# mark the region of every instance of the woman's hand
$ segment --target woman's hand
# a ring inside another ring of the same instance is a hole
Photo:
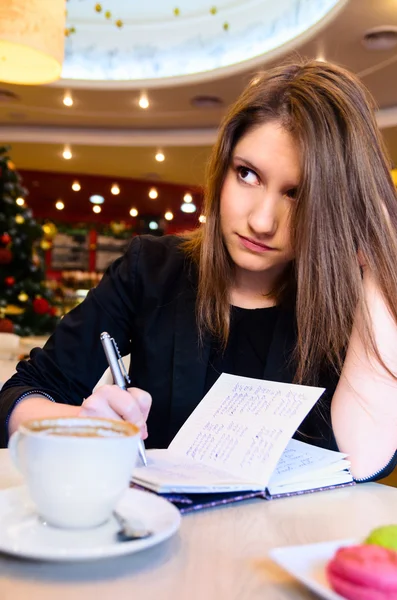
[[[136,425],[140,428],[142,440],[146,438],[148,434],[146,424],[152,401],[150,394],[139,388],[128,388],[126,391],[115,385],[104,385],[96,390],[92,395],[85,399],[79,411],[78,416],[85,417],[98,417],[114,419],[122,419]]]

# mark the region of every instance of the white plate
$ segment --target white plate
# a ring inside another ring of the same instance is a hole
[[[326,565],[333,556],[338,548],[359,543],[357,540],[341,540],[337,541],[305,545],[281,547],[271,550],[269,554],[272,559],[289,573],[311,590],[326,600],[344,600],[344,598],[332,590],[326,576]]]
[[[122,516],[138,519],[146,529],[153,531],[153,535],[145,539],[120,542],[115,535],[120,528],[114,517],[102,526],[85,530],[63,530],[46,525],[41,522],[25,486],[0,491],[0,552],[27,558],[49,561],[60,561],[91,560],[133,553],[156,545],[174,534],[180,526],[180,513],[171,503],[151,493],[132,489],[128,489],[121,499],[117,507]]]

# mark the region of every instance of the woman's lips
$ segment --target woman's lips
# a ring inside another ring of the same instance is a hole
[[[247,238],[238,234],[237,234],[243,246],[250,250],[258,253],[262,253],[274,250],[275,249],[262,243],[252,239],[253,238]]]

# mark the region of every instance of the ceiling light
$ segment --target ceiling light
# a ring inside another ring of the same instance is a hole
[[[72,153],[69,147],[67,146],[65,146],[62,155],[64,159],[68,160],[72,158]]]
[[[19,206],[23,206],[25,203],[25,201],[22,197],[18,197],[16,200],[16,204]]]
[[[196,211],[196,206],[192,203],[185,203],[181,205],[181,211],[185,213],[192,213]]]
[[[105,199],[104,198],[103,196],[97,195],[91,195],[89,199],[91,203],[96,204],[96,205],[103,204]]]
[[[202,214],[202,215],[199,216],[199,222],[201,223],[205,223],[206,221],[206,216]]]
[[[162,151],[158,151],[155,156],[156,161],[161,162],[163,162],[165,160],[165,156]]]
[[[172,220],[174,216],[172,212],[171,211],[167,211],[164,216],[164,218],[168,221]]]
[[[147,95],[144,93],[142,93],[139,100],[139,106],[143,109],[147,109],[149,106],[149,101]]]
[[[63,202],[60,200],[58,200],[55,205],[56,209],[59,210],[63,210],[65,206]]]
[[[190,193],[186,193],[183,198],[184,202],[187,203],[191,203],[193,199],[192,195]]]
[[[101,206],[100,206],[96,204],[97,205],[94,205],[92,209],[94,213],[98,214],[100,213],[102,209],[101,210]]]
[[[153,230],[157,230],[159,226],[157,222],[155,221],[150,221],[149,224],[149,229]]]
[[[391,49],[395,47],[397,43],[397,26],[379,26],[366,31],[363,37],[362,42],[365,47],[369,50],[387,50]]]
[[[74,181],[72,185],[72,190],[76,192],[81,190],[81,186],[79,182],[78,181]]]
[[[73,104],[73,99],[70,93],[66,91],[63,100],[63,104],[68,107],[71,107]]]
[[[156,188],[151,188],[149,191],[149,198],[154,199],[156,199],[158,196],[158,192]]]
[[[111,192],[113,195],[117,195],[120,194],[120,189],[117,183],[114,183],[111,188]]]
[[[138,215],[138,210],[136,208],[132,208],[129,212],[129,214],[133,217],[139,216]]]

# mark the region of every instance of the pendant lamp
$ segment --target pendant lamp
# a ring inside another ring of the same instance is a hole
[[[0,81],[9,83],[30,85],[49,83],[60,78],[64,53],[66,0],[0,0]]]

